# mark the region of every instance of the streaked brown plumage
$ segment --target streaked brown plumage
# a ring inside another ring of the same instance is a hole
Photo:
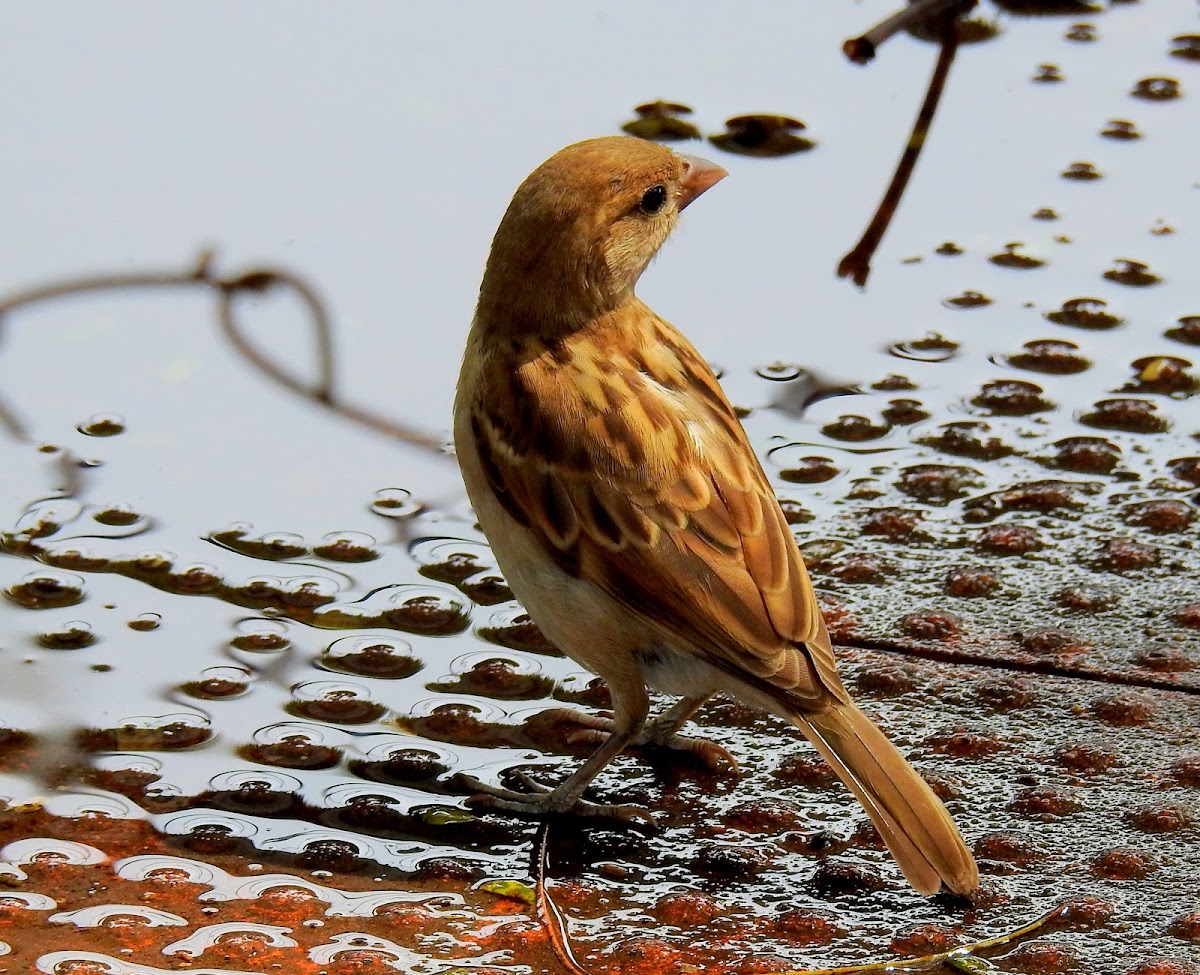
[[[686,339],[634,296],[634,286],[689,202],[726,174],[716,166],[640,140],[615,136],[571,145],[540,166],[519,188],[495,236],[459,381],[455,410],[455,440],[464,479],[479,521],[515,594],[548,637],[568,655],[606,680],[613,698],[613,718],[599,748],[577,772],[552,791],[529,785],[530,794],[484,786],[481,803],[531,813],[580,809],[626,816],[649,815],[635,807],[595,807],[580,798],[591,780],[628,743],[653,741],[729,758],[721,747],[675,734],[706,698],[719,689],[789,719],[809,738],[867,810],[912,885],[921,892],[972,890],[979,883],[975,864],[941,802],[849,696],[842,683],[810,580],[767,478],[712,371]],[[647,686],[683,697],[683,701],[649,724]]]

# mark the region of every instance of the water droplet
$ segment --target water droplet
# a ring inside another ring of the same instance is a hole
[[[1053,409],[1053,404],[1042,396],[1042,388],[1036,384],[1019,380],[996,380],[985,383],[978,394],[971,400],[973,404],[986,410],[993,415],[1010,416],[1024,416]]]
[[[1058,375],[1075,374],[1086,370],[1091,364],[1087,358],[1078,354],[1078,346],[1074,343],[1060,340],[1042,339],[1024,343],[1024,352],[1009,356],[1002,357],[1002,361],[1019,368],[1042,373]]]
[[[1133,122],[1126,120],[1109,120],[1106,127],[1100,133],[1103,137],[1119,141],[1131,141],[1141,139],[1142,135]]]
[[[1064,302],[1060,310],[1045,313],[1044,317],[1057,324],[1092,330],[1104,330],[1114,328],[1124,323],[1124,319],[1105,311],[1108,303],[1098,298],[1075,298]]]
[[[795,134],[807,128],[802,121],[788,116],[764,114],[750,114],[733,117],[726,121],[726,132],[711,136],[710,141],[719,148],[732,153],[763,157],[779,157],[807,151],[815,147],[815,141]]]
[[[229,642],[236,649],[253,652],[276,652],[292,647],[287,625],[279,621],[260,618],[251,618],[240,621],[237,625],[240,634]]]
[[[1060,175],[1065,179],[1076,181],[1092,181],[1101,179],[1103,175],[1091,162],[1078,161],[1070,164]]]
[[[1152,77],[1139,80],[1130,92],[1132,96],[1143,100],[1160,101],[1172,100],[1180,97],[1182,92],[1178,81],[1172,78],[1164,77]]]
[[[39,634],[37,638],[38,644],[47,649],[60,650],[67,650],[80,649],[93,645],[98,639],[89,623],[82,621],[70,621],[63,624],[57,629]]]
[[[785,382],[794,380],[805,374],[806,370],[798,365],[776,361],[768,365],[757,368],[754,373],[761,378],[778,382]]]
[[[250,671],[241,667],[210,667],[202,673],[201,679],[180,684],[180,689],[191,696],[206,700],[223,700],[242,696],[249,690]]]
[[[1135,372],[1135,381],[1123,390],[1173,395],[1189,396],[1200,390],[1200,378],[1188,372],[1193,364],[1188,360],[1172,356],[1150,356],[1137,359],[1131,365]]]
[[[130,629],[143,632],[157,629],[161,624],[162,618],[160,614],[151,612],[146,612],[128,621],[127,625]]]
[[[253,526],[246,522],[236,522],[225,530],[214,532],[209,535],[210,540],[237,553],[254,558],[277,561],[299,558],[308,554],[309,550],[302,536],[293,533],[281,532],[268,533],[258,537],[252,536]]]
[[[1078,417],[1080,423],[1098,428],[1124,431],[1134,433],[1157,433],[1166,431],[1170,425],[1167,419],[1157,414],[1157,406],[1144,400],[1129,398],[1116,398],[1098,401],[1092,410],[1084,413]]]
[[[678,141],[702,138],[701,132],[695,125],[679,116],[692,113],[693,109],[683,104],[658,100],[653,102],[638,105],[634,110],[638,118],[624,123],[621,127],[624,132],[639,138],[655,141]]]
[[[1123,258],[1115,260],[1115,267],[1104,272],[1103,277],[1107,280],[1130,287],[1143,287],[1155,285],[1161,283],[1162,278],[1150,272],[1148,266],[1144,263]]]
[[[78,604],[85,598],[84,581],[82,577],[68,573],[54,570],[40,570],[26,575],[22,581],[7,588],[4,594],[12,601],[28,609],[41,609],[60,608]]]
[[[1057,65],[1047,63],[1037,65],[1035,73],[1031,80],[1036,83],[1061,83],[1064,79],[1060,69]]]
[[[893,344],[888,348],[889,353],[897,357],[923,362],[938,362],[947,361],[954,357],[959,347],[958,343],[932,331],[921,339]]]
[[[993,299],[978,291],[967,290],[956,296],[945,299],[942,303],[945,307],[964,309],[970,309],[987,306],[993,303]]]
[[[380,557],[380,553],[376,546],[376,539],[369,534],[351,531],[343,531],[325,535],[321,543],[313,547],[313,553],[318,557],[332,561],[355,563],[371,561]]]
[[[1171,55],[1185,60],[1200,61],[1200,34],[1184,34],[1175,36],[1172,40],[1173,47],[1171,51]]]
[[[394,638],[351,636],[336,640],[327,647],[317,661],[318,666],[331,671],[387,679],[401,679],[412,675],[423,667],[423,663],[413,656],[411,645],[406,641]]]
[[[1021,270],[1039,268],[1045,265],[1046,261],[1029,255],[1017,253],[1018,249],[1024,245],[1019,242],[1007,243],[1002,252],[989,257],[989,262],[1002,267]]]
[[[387,713],[387,708],[372,699],[369,690],[361,685],[328,681],[314,681],[300,684],[292,688],[293,701],[286,706],[287,711],[297,716],[337,724],[361,724],[375,722]]]
[[[842,415],[836,420],[823,426],[822,433],[833,439],[852,442],[860,442],[879,438],[885,436],[891,429],[890,424],[883,422],[875,422],[866,417],[858,415]]]
[[[126,431],[126,423],[124,417],[118,414],[97,414],[77,426],[77,430],[84,435],[95,437],[109,437],[119,435]]]
[[[1179,318],[1177,326],[1170,329],[1165,332],[1166,337],[1178,342],[1190,345],[1200,346],[1200,315],[1191,315]]]
[[[378,515],[391,518],[403,518],[412,516],[422,511],[422,505],[416,501],[408,490],[401,488],[387,488],[377,491],[370,506],[372,511]]]
[[[216,589],[221,585],[222,579],[215,566],[204,563],[195,563],[171,574],[170,587],[175,592],[192,594],[210,592]]]

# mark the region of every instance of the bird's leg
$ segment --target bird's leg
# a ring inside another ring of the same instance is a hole
[[[726,768],[735,773],[738,769],[738,762],[724,747],[710,740],[678,734],[679,730],[712,695],[706,694],[681,699],[653,720],[645,724],[639,733],[629,742],[636,746],[650,745],[687,753],[694,756],[710,769],[719,770]],[[601,743],[611,735],[615,727],[611,719],[561,708],[555,716],[582,726],[581,730],[569,736],[569,743],[592,742]]]
[[[590,757],[567,779],[552,789],[535,781],[525,772],[517,770],[512,773],[529,792],[521,792],[487,784],[473,777],[459,774],[458,781],[477,791],[467,802],[472,806],[498,809],[535,816],[557,813],[570,813],[629,821],[639,819],[654,825],[654,820],[648,809],[632,804],[598,804],[584,801],[581,796],[592,781],[643,729],[648,711],[648,701],[644,687],[639,684],[636,688],[629,688],[623,697],[614,692],[614,718],[607,722],[608,732]],[[567,712],[575,717],[586,717]]]

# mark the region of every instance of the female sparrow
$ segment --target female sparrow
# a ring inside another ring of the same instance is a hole
[[[831,643],[801,556],[766,476],[711,369],[686,339],[635,296],[635,285],[689,203],[727,174],[720,167],[635,138],[609,137],[578,143],[560,151],[532,173],[517,191],[495,235],[458,383],[453,431],[461,470],[478,520],[514,593],[547,637],[570,657],[606,680],[614,703],[608,734],[583,766],[553,790],[522,778],[529,793],[482,785],[475,803],[530,814],[573,811],[649,817],[640,807],[597,807],[580,799],[589,783],[626,745],[653,742],[727,757],[722,748],[675,735],[684,721],[717,690],[787,719],[802,731],[863,805],[909,882],[921,893],[970,891],[979,884],[975,863],[942,803],[870,719],[853,704],[837,673]],[[648,722],[648,686],[683,699],[656,720]]]

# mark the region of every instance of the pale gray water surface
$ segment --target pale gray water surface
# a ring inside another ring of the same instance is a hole
[[[726,385],[776,474],[828,456],[841,473],[815,488],[780,476],[779,493],[817,515],[797,529],[819,563],[818,583],[849,606],[867,636],[886,636],[902,612],[947,606],[992,634],[1060,625],[1053,599],[1019,601],[1034,589],[1073,581],[1072,567],[1120,525],[1119,506],[1166,498],[1195,513],[1195,483],[1168,479],[1167,461],[1200,453],[1195,398],[1136,391],[1173,425],[1157,437],[1085,427],[1075,418],[1132,380],[1134,359],[1168,355],[1196,363],[1200,350],[1163,336],[1180,317],[1200,315],[1196,237],[1200,224],[1196,102],[1200,64],[1169,55],[1172,36],[1200,31],[1194,2],[1120,3],[1095,22],[1097,41],[1066,40],[1071,18],[1001,19],[1002,37],[961,51],[924,155],[863,292],[832,273],[871,215],[920,101],[936,49],[900,37],[867,69],[845,62],[839,43],[891,10],[889,1],[700,7],[694,3],[246,4],[13,7],[0,40],[4,166],[0,293],[98,271],[184,270],[210,245],[220,266],[281,265],[310,279],[331,307],[344,397],[446,438],[455,375],[491,233],[520,179],[560,145],[616,130],[634,104],[661,97],[688,102],[706,133],[750,110],[798,115],[818,148],[786,159],[744,159],[698,144],[684,148],[719,159],[731,176],[692,208],[640,291],[724,370]],[[71,728],[207,728],[214,740],[193,750],[100,750],[100,767],[156,770],[158,797],[237,793],[240,783],[270,780],[317,808],[346,809],[357,794],[386,795],[400,810],[460,804],[430,783],[375,785],[346,769],[273,769],[245,760],[245,748],[299,735],[370,763],[415,744],[449,767],[493,775],[517,761],[561,762],[521,742],[470,742],[420,720],[451,703],[512,726],[589,681],[569,660],[483,642],[477,629],[511,622],[516,606],[417,572],[462,552],[490,565],[460,493],[455,465],[358,427],[269,383],[221,340],[210,295],[126,292],[45,302],[4,319],[0,395],[39,443],[94,461],[67,498],[62,455],[0,437],[0,522],[6,532],[48,519],[63,525],[21,555],[0,555],[0,588],[49,573],[84,590],[81,602],[37,611],[0,599],[0,725],[62,739]],[[1069,475],[1095,503],[1075,522],[1028,518],[1064,554],[995,561],[1000,601],[949,601],[940,580],[965,546],[970,497],[1054,473],[1037,464],[1056,439],[1103,435],[1123,451],[1113,478]],[[1009,757],[974,763],[946,742],[946,728],[977,715],[977,699],[904,697],[873,702],[898,738],[970,797],[955,806],[972,838],[1014,828],[1013,785],[1058,744],[1054,704],[1077,692],[1065,678],[1038,708],[987,720]],[[1194,665],[1197,641],[1169,615],[1197,597],[1194,524],[1161,539],[1162,563],[1145,577],[1104,576],[1138,607],[1111,623],[1121,640],[1097,640],[1096,669],[1142,679],[1164,717],[1129,744],[1132,766],[1158,769],[1197,749],[1187,667],[1151,681],[1127,660],[1147,628]],[[706,887],[749,913],[828,899],[795,885],[813,871],[810,851],[772,848],[773,872],[725,885],[710,835],[686,818],[648,846],[584,848],[578,863],[628,859],[621,897],[646,905],[668,884]],[[1094,884],[1096,851],[1060,822],[1042,844],[1057,850],[1044,872],[991,870],[1016,913],[986,906],[960,925],[982,938]],[[715,803],[721,842],[749,849],[728,816],[738,802],[772,793],[775,756],[798,748],[779,728],[717,710],[710,720],[749,767],[750,779],[698,788],[686,779],[675,803]],[[903,889],[878,853],[859,843],[845,857],[887,877],[888,891],[845,907],[849,943],[788,954],[796,963],[878,957],[898,924],[945,918]],[[860,543],[880,563],[847,571],[840,558],[866,508],[909,503],[935,526],[907,552],[875,536]],[[312,347],[296,305],[268,297],[242,303],[259,342],[308,373]],[[944,423],[986,417],[1018,458],[995,467],[913,446]],[[330,644],[363,636],[392,641],[424,667],[395,681],[329,671]],[[863,390],[819,401],[798,418],[768,406],[783,388],[755,373],[781,362]],[[1137,895],[1105,879],[1100,895],[1136,910],[1183,911],[1189,862],[1156,838],[1163,887]],[[423,834],[372,838],[335,819],[322,832],[355,839],[365,856],[407,868],[456,844]],[[530,831],[492,823],[454,850],[481,868],[520,872]],[[969,402],[985,381],[1014,378],[1039,383],[1058,408],[1020,419]],[[1002,358],[1043,337],[1075,342],[1092,367],[1077,377],[1014,370]],[[827,428],[845,413],[873,419],[896,397],[915,397],[932,417],[850,444]],[[301,822],[222,810],[263,849],[299,850],[316,835]],[[459,678],[494,656],[542,683],[515,699],[475,692]],[[858,814],[840,792],[793,796],[805,826],[849,835]],[[376,625],[378,613],[425,594],[447,613],[446,636]],[[1186,944],[1163,938],[1164,915],[1126,959],[1079,935],[1075,950],[1100,972]],[[433,501],[417,545],[371,502],[393,488]],[[1101,298],[1126,324],[1106,332],[1067,327],[1043,317],[1078,297]],[[304,551],[278,562],[216,544],[210,537],[237,522]],[[922,495],[895,472],[930,461],[969,467],[949,495]],[[360,724],[325,720],[303,708],[339,689],[380,706]],[[184,594],[187,585],[156,583],[148,551],[178,572],[202,563],[221,599]],[[360,563],[310,554],[328,532],[354,532],[381,557]],[[1149,784],[1135,777],[1095,794],[1090,829]],[[955,353],[898,358],[885,350],[936,331],[958,345]],[[1163,282],[1134,288],[1101,277],[1119,258],[1144,262]],[[249,693],[215,702],[178,689],[208,678],[247,682]],[[1177,78],[1183,97],[1158,102],[1130,97],[1140,78]],[[36,776],[4,775],[0,793],[20,802],[48,792]],[[987,261],[1012,241],[1047,264],[1016,271]],[[891,559],[902,569],[885,597],[856,585]],[[125,431],[105,438],[77,432],[98,415],[118,415]],[[78,620],[92,627],[90,646],[47,648]],[[1100,136],[1110,119],[1131,119],[1144,138],[1125,142]],[[907,375],[919,391],[882,393],[867,387],[891,372]],[[114,567],[44,567],[75,548]],[[652,795],[661,782],[630,758],[620,772]],[[277,648],[235,649],[229,641],[262,631],[280,637]],[[1073,182],[1059,175],[1075,161],[1093,162],[1103,179]],[[186,832],[199,812],[156,815],[167,831]],[[967,290],[994,300],[975,310],[945,304]],[[1059,65],[1062,83],[1032,82],[1040,63]],[[274,601],[246,598],[248,581],[263,577]],[[161,625],[141,632],[127,623],[153,612]],[[1020,639],[997,656],[1025,660]],[[328,595],[343,616],[311,607]],[[81,808],[56,792],[53,809]],[[947,240],[966,253],[934,253]]]

